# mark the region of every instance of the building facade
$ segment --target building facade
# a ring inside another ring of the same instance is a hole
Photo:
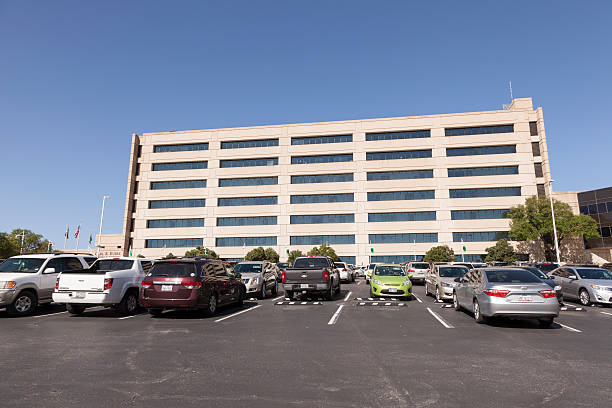
[[[434,245],[448,245],[467,260],[479,260],[485,249],[507,233],[510,221],[503,216],[510,207],[523,203],[528,196],[547,193],[550,175],[542,108],[533,109],[531,98],[515,99],[508,109],[478,112],[284,125],[133,134],[126,200],[122,250],[151,257],[180,255],[198,245],[214,249],[222,258],[239,259],[255,246],[274,247],[284,259],[288,250],[307,250],[322,243],[329,243],[342,258],[352,263],[395,262],[421,257]]]
[[[588,240],[585,245],[590,251],[608,262],[612,262],[612,187],[586,191],[577,193],[578,202],[580,213],[591,216],[597,223],[599,231],[601,237]]]

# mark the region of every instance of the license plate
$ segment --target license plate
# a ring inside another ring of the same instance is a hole
[[[301,283],[300,288],[305,289],[309,288],[309,285],[307,284],[302,284]]]
[[[520,296],[519,299],[520,302],[532,302],[533,300],[534,299],[530,296]]]
[[[173,285],[162,285],[161,287],[161,291],[172,291],[173,289]]]
[[[74,298],[80,299],[85,298],[86,294],[85,292],[73,292],[72,295],[73,299]]]
[[[398,290],[395,288],[389,288],[388,291],[392,293],[396,293]]]

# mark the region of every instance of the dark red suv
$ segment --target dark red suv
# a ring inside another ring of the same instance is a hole
[[[151,315],[156,316],[161,314],[164,309],[172,309],[203,310],[210,314],[215,314],[219,306],[235,303],[240,304],[244,301],[246,290],[245,286],[239,276],[228,263],[220,260],[181,259],[179,260],[157,261],[143,280],[141,284],[140,297],[140,304],[147,309]]]

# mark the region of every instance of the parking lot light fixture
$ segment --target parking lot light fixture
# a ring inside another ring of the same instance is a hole
[[[109,195],[105,195],[103,196],[101,214],[99,229],[98,239],[97,252],[96,256],[99,257],[100,255],[100,243],[102,231],[105,205],[105,200],[111,198],[111,196]]]
[[[556,227],[556,223],[554,210],[553,199],[553,194],[552,183],[555,181],[551,179],[549,182],[550,190],[549,196],[550,200],[551,212],[553,227],[554,239],[556,255],[557,264],[560,264],[560,256],[558,242],[557,232]]]

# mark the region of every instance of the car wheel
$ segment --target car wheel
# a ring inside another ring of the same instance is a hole
[[[161,315],[163,313],[163,309],[148,309],[148,313],[153,317],[157,317]]]
[[[206,310],[209,315],[213,315],[215,314],[217,310],[218,302],[216,293],[212,293],[209,298],[208,306],[207,306]]]
[[[481,310],[480,309],[479,303],[477,299],[474,299],[473,308],[474,317],[477,323],[481,324],[486,322],[486,318],[482,314]]]
[[[124,296],[119,305],[119,311],[121,315],[132,315],[136,313],[138,309],[138,295],[133,290],[127,292]]]
[[[237,302],[236,302],[238,306],[243,306],[245,297],[245,292],[241,289],[239,289],[239,294]]]
[[[72,315],[80,315],[85,311],[86,307],[82,305],[74,304],[67,304],[66,307],[67,311]]]
[[[579,293],[579,297],[580,303],[584,306],[589,306],[591,303],[590,296],[587,290],[585,289],[581,289]]]
[[[26,316],[31,314],[35,311],[37,304],[37,298],[35,294],[29,291],[23,291],[17,296],[13,302],[7,307],[7,311],[9,315],[16,316]]]
[[[461,306],[459,304],[458,298],[456,292],[453,292],[453,304],[454,310],[459,311],[461,310]]]
[[[430,296],[429,286],[428,285],[426,281],[424,284],[425,294],[426,296]]]
[[[439,287],[436,287],[435,296],[437,302],[442,302],[442,297],[441,299],[440,291]]]
[[[334,281],[330,282],[330,285],[326,295],[326,300],[330,301],[334,299],[334,296],[335,292],[333,286],[333,282]]]
[[[279,283],[275,282],[271,292],[272,296],[276,296],[278,292],[278,284]]]
[[[548,318],[544,319],[540,319],[538,320],[539,326],[543,328],[547,328],[551,326],[553,324],[554,320],[554,318]]]
[[[292,291],[289,291],[285,290],[285,297],[289,299],[290,300],[292,300],[294,295]]]
[[[262,286],[260,292],[258,296],[259,299],[265,299],[266,297],[267,292],[266,291],[266,285],[264,281],[262,284]]]
[[[342,293],[341,292],[341,286],[340,282],[338,282],[338,286],[335,293],[338,294]]]

